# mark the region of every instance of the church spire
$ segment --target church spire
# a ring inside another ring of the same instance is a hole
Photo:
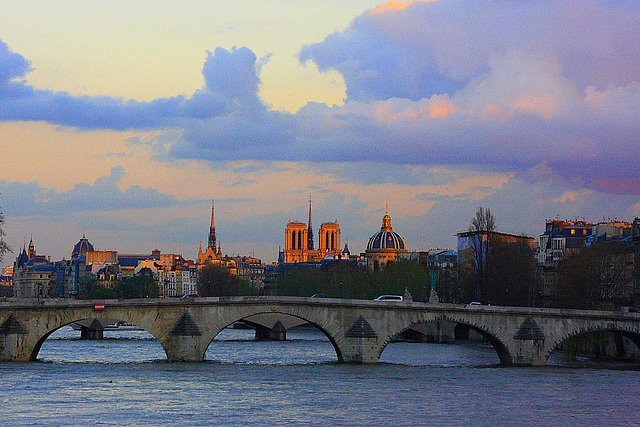
[[[215,252],[216,246],[216,235],[214,217],[214,202],[212,202],[211,218],[210,233],[209,231],[208,247],[212,248]]]
[[[33,241],[32,236],[31,237],[28,248],[28,255],[30,259],[35,257],[36,254],[34,245]]]
[[[309,250],[313,250],[314,248],[313,230],[312,227],[312,208],[311,199],[311,195],[310,193],[309,202],[309,209],[308,230],[308,236],[307,249]]]

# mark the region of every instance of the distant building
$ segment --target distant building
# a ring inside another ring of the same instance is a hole
[[[428,252],[426,262],[427,270],[429,274],[430,285],[429,288],[437,291],[440,302],[456,303],[460,303],[460,295],[458,283],[458,255],[456,251],[445,249],[433,249]],[[425,291],[425,300],[429,293]]]
[[[177,254],[172,256],[163,258],[161,262],[154,264],[157,268],[158,281],[160,289],[160,295],[164,297],[181,297],[185,295],[194,294],[198,293],[198,266],[192,261],[186,260]]]
[[[264,270],[265,268],[260,259],[254,257],[237,255],[235,256],[223,255],[220,242],[217,237],[215,223],[215,208],[212,202],[211,217],[207,248],[203,251],[202,244],[200,244],[196,263],[190,262],[183,262],[181,266],[176,265],[176,269],[182,271],[182,279],[178,278],[178,273],[165,272],[165,280],[168,284],[166,296],[179,296],[198,292],[198,288],[199,274],[205,265],[210,264],[220,266],[226,268],[231,275],[237,276],[253,284],[254,288],[263,288]]]
[[[94,247],[88,240],[84,233],[79,242],[75,245],[72,251],[71,259],[79,258],[80,257],[85,256],[88,251],[94,251]]]
[[[318,249],[315,249],[312,224],[312,208],[310,199],[309,204],[309,216],[308,225],[302,222],[292,221],[288,221],[285,231],[285,248],[280,257],[284,263],[303,263],[312,262],[319,263],[327,256],[339,255],[342,253],[340,240],[341,236],[341,231],[337,220],[333,222],[326,222],[321,225],[318,234]]]
[[[537,254],[537,277],[543,306],[550,307],[556,307],[558,287],[558,275],[563,259],[578,254],[583,248],[606,242],[614,242],[631,246],[633,224],[625,221],[617,221],[601,222],[596,224],[585,221],[547,220],[545,231],[540,237],[540,244]]]
[[[14,266],[6,266],[0,278],[0,297],[13,297],[13,272]]]
[[[203,252],[201,243],[197,257],[197,261],[198,265],[202,266],[207,263],[219,264],[221,262],[222,254],[220,243],[217,240],[215,224],[215,215],[214,204],[212,204],[211,213],[211,221],[208,240],[208,244],[207,249]]]
[[[533,277],[535,242],[533,237],[495,231],[477,230],[457,233],[458,271],[458,281],[463,302],[469,302],[476,301],[488,304],[517,305],[531,304],[534,298],[534,288]],[[528,295],[526,302],[523,294],[525,289]]]
[[[408,254],[404,238],[393,230],[391,224],[391,218],[387,211],[382,219],[382,225],[380,231],[374,234],[369,240],[364,256],[369,270],[376,271],[390,263]]]
[[[13,293],[15,297],[22,298],[41,298],[54,296],[56,280],[55,265],[50,262],[47,257],[36,253],[35,246],[31,238],[27,251],[24,247],[14,262],[13,271]]]

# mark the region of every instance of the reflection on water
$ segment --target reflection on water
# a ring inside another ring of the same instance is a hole
[[[226,329],[212,342],[206,354],[207,363],[189,364],[167,364],[163,348],[145,331],[105,331],[105,340],[80,340],[78,331],[63,327],[44,343],[39,355],[41,362],[0,364],[0,425],[208,425],[431,425],[640,425],[637,397],[640,393],[640,372],[635,364],[595,365],[590,361],[567,362],[561,353],[554,354],[547,368],[502,368],[492,347],[485,343],[463,342],[441,345],[435,344],[392,343],[386,348],[378,365],[348,365],[335,363],[337,356],[330,342],[318,330],[302,329],[288,331],[286,342],[253,341],[253,330]]]

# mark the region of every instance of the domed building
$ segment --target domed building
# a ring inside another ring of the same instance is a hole
[[[385,266],[389,263],[395,261],[400,254],[408,253],[404,239],[401,235],[393,231],[391,224],[391,218],[387,211],[382,220],[382,226],[379,232],[373,235],[369,240],[365,254],[368,269],[376,271]]]
[[[74,259],[80,257],[85,256],[88,251],[94,251],[94,247],[83,234],[83,237],[79,241],[74,247],[72,252],[71,259]]]

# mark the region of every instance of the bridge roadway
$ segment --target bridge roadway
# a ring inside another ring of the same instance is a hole
[[[156,338],[163,347],[170,362],[202,362],[208,346],[220,331],[238,321],[258,319],[267,315],[276,315],[313,324],[327,336],[335,349],[339,361],[347,363],[377,363],[382,352],[394,336],[409,329],[432,322],[445,321],[467,325],[484,336],[493,345],[503,365],[544,366],[553,350],[569,337],[595,331],[613,331],[623,334],[640,347],[640,313],[632,313],[532,308],[419,303],[319,298],[281,297],[214,297],[186,299],[90,300],[8,300],[0,302],[0,362],[35,360],[43,343],[52,332],[66,325],[96,319],[119,319],[142,327]],[[96,304],[104,304],[105,310],[96,311]]]

